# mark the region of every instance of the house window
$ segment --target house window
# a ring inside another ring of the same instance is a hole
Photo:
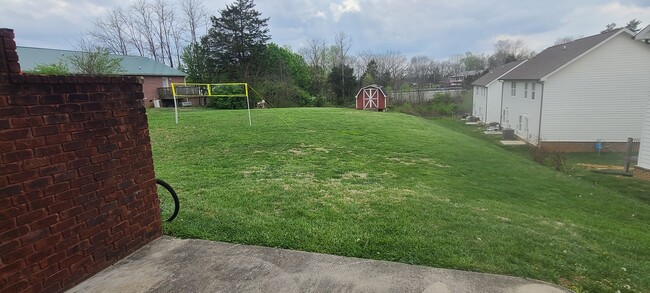
[[[528,82],[525,82],[524,85],[525,85],[524,90],[524,98],[528,98]]]
[[[519,117],[517,129],[519,130],[517,131],[521,131],[522,129],[522,116],[520,115]]]
[[[531,99],[534,100],[535,98],[535,91],[536,83],[534,82],[532,83],[531,84]]]
[[[169,78],[167,77],[162,77],[162,87],[169,87]]]
[[[516,96],[516,82],[511,82],[511,96]]]

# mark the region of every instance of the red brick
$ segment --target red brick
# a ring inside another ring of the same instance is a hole
[[[112,144],[103,144],[98,146],[97,148],[99,153],[101,154],[111,152],[117,149],[117,146],[118,145],[110,143]]]
[[[89,184],[83,185],[80,188],[80,190],[82,194],[94,194],[97,190],[101,188],[101,183],[99,182],[94,182]],[[78,198],[77,201],[81,202],[81,198]]]
[[[16,184],[18,185],[13,185],[4,187],[0,187],[0,197],[5,197],[13,195],[20,194],[22,191],[23,190],[20,184]]]
[[[66,170],[66,167],[64,163],[58,163],[60,164],[51,165],[40,168],[39,172],[41,175],[42,176],[46,176],[62,172]]]
[[[15,239],[10,241],[6,242],[0,244],[0,255],[6,255],[18,249],[22,246],[19,240]]]
[[[10,239],[21,237],[29,232],[29,228],[25,225],[17,227],[15,219],[11,219],[9,220],[0,222],[4,226],[0,226],[0,241],[7,241]]]
[[[65,101],[64,97],[60,95],[49,95],[47,96],[41,96],[39,100],[39,103],[42,104],[63,104]]]
[[[86,140],[86,145],[87,147],[100,146],[108,143],[108,139],[105,137],[97,137],[90,139]]]
[[[46,145],[45,138],[43,137],[34,137],[36,138],[31,138],[16,140],[15,143],[17,149],[33,149],[39,147],[41,147]]]
[[[8,100],[10,105],[17,106],[22,106],[37,105],[38,103],[38,97],[36,96],[10,96]]]
[[[34,155],[37,157],[44,157],[56,155],[62,153],[63,151],[60,145],[53,145],[49,146],[41,147],[34,149]]]
[[[66,268],[59,271],[53,275],[45,279],[43,284],[46,287],[56,284],[56,283],[61,281],[61,280],[70,276],[70,272],[68,268]]]
[[[99,213],[97,209],[93,209],[86,211],[77,215],[76,218],[77,222],[84,222],[95,217],[99,215]],[[88,237],[82,237],[80,234],[80,237],[84,239]],[[94,234],[98,232],[93,233]]]
[[[38,168],[49,165],[50,163],[50,159],[46,157],[42,157],[44,158],[35,158],[28,160],[23,161],[22,165],[22,169],[24,170],[28,170]]]
[[[90,237],[90,243],[94,245],[97,244],[103,244],[105,240],[109,235],[108,231],[104,230],[103,230]]]
[[[13,253],[9,254],[4,254],[0,255],[0,259],[1,258],[3,263],[11,263],[20,259],[26,258],[24,257],[33,253],[34,253],[34,251],[32,245],[27,245],[13,251]]]
[[[54,224],[58,221],[59,216],[57,215],[50,215],[33,222],[30,226],[31,230],[36,230],[41,228],[48,227]]]
[[[54,125],[46,125],[48,126],[43,126],[33,127],[32,130],[34,136],[40,136],[51,135],[59,133],[59,129],[58,126]]]
[[[92,131],[90,130],[86,130],[88,131],[84,131],[72,133],[72,137],[74,141],[89,139],[93,137],[94,135]]]
[[[8,284],[10,285],[2,290],[6,290],[6,292],[20,292],[28,288],[29,287],[29,283],[25,280],[21,280],[17,282],[12,284]]]
[[[82,131],[84,130],[84,127],[82,122],[68,122],[66,123],[60,124],[59,127],[61,133],[66,133]]]
[[[0,142],[0,152],[3,153],[12,151],[16,150],[16,147],[15,142]]]
[[[94,176],[95,180],[100,181],[110,177],[114,176],[114,170],[107,170],[105,171],[101,171],[94,174]]]
[[[51,159],[51,163],[54,164],[65,163],[78,158],[78,157],[75,152],[63,152],[65,153],[58,154],[50,157]]]
[[[87,102],[89,101],[89,97],[88,94],[69,94],[67,97],[67,102],[70,103],[80,103]]]
[[[58,233],[63,231],[76,224],[77,224],[76,220],[73,216],[69,218],[61,219],[61,220],[54,224],[49,227],[49,230],[53,233]]]
[[[80,113],[76,111],[80,111],[80,104],[79,106],[79,110],[76,110],[69,114],[70,121],[77,122],[83,122],[91,119],[92,117],[93,116],[89,113],[82,112]]]
[[[77,175],[76,170],[70,170],[60,173],[54,174],[53,177],[53,183],[58,183],[70,181],[76,178]]]
[[[55,245],[61,241],[62,237],[60,233],[55,233],[43,239],[34,242],[34,249],[37,251],[41,251],[50,248],[54,250]],[[49,255],[52,253],[48,254]]]
[[[26,170],[28,171],[23,171],[18,173],[14,173],[7,176],[9,183],[20,183],[37,178],[39,173],[35,170]]]
[[[13,127],[14,128],[24,128],[44,125],[43,118],[40,116],[33,116],[31,117],[12,118],[11,120],[10,120]]]
[[[27,160],[33,158],[34,154],[32,150],[17,150],[19,151],[8,152],[3,154],[3,157],[4,163],[10,163],[22,161]]]
[[[72,140],[72,136],[69,134],[67,133],[62,134],[52,135],[46,136],[46,143],[49,145],[55,144],[59,144],[71,141]],[[58,133],[58,128],[57,131]]]
[[[78,237],[78,236],[81,232],[85,231],[85,223],[80,223],[67,229],[61,232],[61,233],[64,238],[64,239],[70,237]]]
[[[28,191],[41,188],[47,186],[45,185],[51,184],[51,177],[42,177],[44,178],[40,178],[28,181],[24,183],[25,189],[27,191]]]
[[[88,166],[79,168],[79,174],[82,176],[95,173],[101,171],[101,169],[99,165],[92,165]]]
[[[43,121],[44,119],[45,124],[51,125],[52,124],[57,124],[66,123],[70,121],[68,114],[56,114],[52,115],[49,115],[43,116]]]
[[[90,157],[90,156],[98,154],[96,148],[84,148],[75,151],[76,155],[80,158]]]
[[[55,203],[55,200],[53,196],[47,196],[49,197],[45,197],[38,199],[30,200],[28,203],[29,207],[33,210],[37,209],[46,208],[50,206]]]
[[[37,106],[29,106],[27,109],[30,115],[41,115],[52,114],[56,112],[56,106],[50,105],[39,105]]]
[[[77,253],[66,258],[59,263],[60,267],[63,268],[70,267],[71,265],[80,261],[84,258],[84,255],[81,253]]]
[[[100,155],[95,155],[90,157],[91,162],[94,164],[95,164],[107,161],[111,159],[111,155],[109,154],[98,154]]]
[[[60,193],[66,191],[70,189],[70,183],[68,182],[64,182],[60,183],[47,186],[44,190],[45,194],[48,195],[52,195]]]
[[[0,136],[0,140],[9,141],[14,141],[20,139],[28,138],[29,134],[29,129],[16,129],[14,130],[4,130],[2,131]]]

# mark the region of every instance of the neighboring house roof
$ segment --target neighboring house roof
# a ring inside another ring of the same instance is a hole
[[[44,65],[58,63],[62,61],[66,63],[71,70],[72,69],[69,63],[69,57],[82,54],[82,52],[76,51],[54,49],[17,46],[16,50],[19,57],[19,62],[23,71],[30,70],[39,65]],[[121,59],[121,66],[123,71],[119,75],[146,76],[185,76],[187,75],[183,72],[146,57],[136,56],[131,56],[115,55],[111,54],[111,56],[116,58]]]
[[[487,73],[472,83],[472,85],[477,86],[487,86],[496,81],[504,75],[510,71],[526,61],[527,60],[522,60],[518,61],[514,61],[497,67],[492,69]]]
[[[579,39],[565,44],[557,45],[550,47],[541,52],[524,64],[511,71],[499,79],[506,80],[544,80],[559,70],[570,64],[612,38],[622,33],[632,34],[628,29],[618,29],[612,31]]]
[[[645,40],[647,43],[649,39],[650,41],[650,25],[648,25],[637,33],[634,38],[638,40]]]

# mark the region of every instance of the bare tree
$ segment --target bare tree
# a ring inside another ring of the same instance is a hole
[[[491,68],[513,61],[526,59],[534,56],[534,52],[528,48],[524,41],[520,39],[516,40],[498,40],[494,45],[495,52],[490,56],[488,60],[489,66]]]
[[[90,34],[93,38],[102,44],[113,53],[123,55],[129,54],[128,37],[125,26],[125,18],[123,10],[120,8],[116,8],[103,17],[98,18],[94,23],[95,29]]]
[[[567,36],[559,38],[554,42],[554,46],[559,45],[566,44],[572,42],[577,39],[576,37],[572,36]]]
[[[181,7],[183,12],[184,18],[184,22],[187,26],[188,31],[189,35],[189,43],[194,44],[198,43],[198,34],[201,33],[205,34],[207,30],[208,18],[203,0],[181,0]]]

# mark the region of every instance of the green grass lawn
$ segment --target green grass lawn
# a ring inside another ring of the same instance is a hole
[[[248,126],[246,112],[193,109],[182,109],[178,126],[173,125],[173,112],[166,109],[155,109],[148,112],[156,175],[173,185],[181,198],[181,211],[176,221],[165,225],[165,232],[173,236],[252,244],[440,267],[534,278],[589,291],[650,291],[650,204],[639,197],[541,166],[490,142],[443,127],[438,122],[397,113],[382,113],[330,108],[253,110],[253,127]]]

